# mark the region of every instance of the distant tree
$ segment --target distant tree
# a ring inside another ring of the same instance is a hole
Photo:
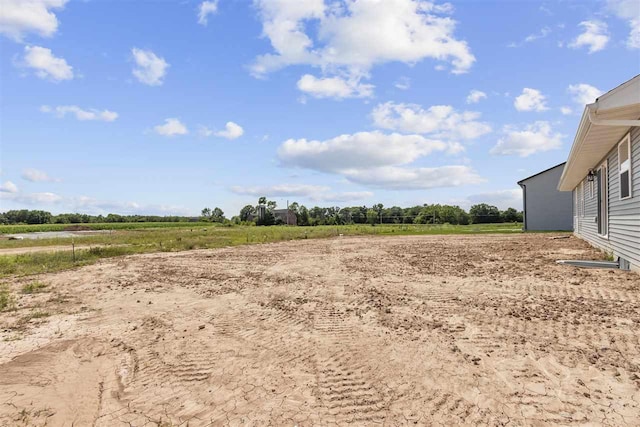
[[[245,222],[250,220],[250,216],[251,218],[255,213],[255,207],[251,205],[245,205],[241,210],[239,216],[240,221],[241,221]]]
[[[379,222],[379,216],[378,212],[374,209],[368,209],[366,213],[366,217],[368,225],[369,224],[375,224]]]
[[[512,208],[509,208],[502,212],[502,218],[504,222],[518,222],[519,218],[519,213],[516,209]]]
[[[212,221],[215,222],[221,223],[225,221],[224,212],[219,208],[217,207],[212,211],[210,216]]]
[[[311,225],[309,223],[310,218],[309,217],[309,212],[307,208],[303,205],[298,209],[298,215],[297,220],[298,218],[298,225],[305,226]]]
[[[201,212],[201,216],[206,220],[211,220],[212,212],[210,208],[205,207]]]
[[[483,203],[472,206],[469,212],[473,223],[496,223],[501,222],[501,218],[499,209],[497,207]]]

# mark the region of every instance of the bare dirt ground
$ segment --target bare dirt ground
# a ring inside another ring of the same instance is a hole
[[[629,272],[579,269],[555,264],[556,259],[595,259],[603,256],[576,238],[551,240],[549,235],[366,237],[300,241],[178,253],[149,254],[107,260],[78,270],[40,276],[46,292],[18,296],[20,287],[34,278],[15,279],[9,283],[18,299],[18,310],[0,314],[0,425],[133,425],[375,425],[640,425],[640,276]]]

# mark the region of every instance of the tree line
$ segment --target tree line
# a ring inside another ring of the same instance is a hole
[[[312,209],[294,202],[287,207],[295,214],[297,225],[302,226],[359,224],[440,224],[465,225],[473,223],[523,222],[523,213],[511,207],[501,212],[496,206],[483,203],[473,205],[468,212],[456,205],[426,204],[405,208],[395,206],[386,208],[380,203],[369,207],[365,206],[343,207],[324,207],[314,206]],[[238,216],[232,218],[232,222],[240,224],[253,222],[257,225],[274,225],[286,223],[281,217],[276,217],[273,213],[277,205],[275,201],[269,201],[264,197],[260,197],[257,206],[247,205],[242,208]]]
[[[299,226],[365,224],[444,224],[461,225],[483,223],[523,222],[523,213],[511,207],[501,212],[497,207],[483,203],[472,206],[468,212],[458,206],[437,204],[426,204],[405,208],[394,206],[386,208],[381,203],[370,206],[336,207],[322,207],[316,206],[309,208],[294,201],[289,206]],[[66,224],[148,222],[181,222],[204,221],[222,223],[269,225],[286,224],[281,216],[273,215],[277,205],[275,201],[270,201],[265,197],[261,197],[256,205],[245,205],[237,215],[228,220],[220,208],[204,208],[199,217],[143,215],[120,215],[116,214],[100,215],[92,215],[76,213],[66,213],[55,215],[43,210],[11,210],[0,214],[0,224]]]

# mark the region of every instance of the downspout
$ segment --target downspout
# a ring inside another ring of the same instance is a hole
[[[526,185],[521,183],[519,184],[523,190],[523,227],[524,231],[527,231],[527,213],[526,192]]]

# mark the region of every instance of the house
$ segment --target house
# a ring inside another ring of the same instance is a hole
[[[586,105],[570,153],[559,182],[558,189],[572,193],[574,231],[575,235],[611,254],[619,261],[620,268],[640,270],[640,74],[596,99],[594,103]]]
[[[290,209],[276,209],[272,211],[275,218],[277,224],[281,223],[287,225],[297,225],[297,218],[294,211]]]
[[[561,192],[556,189],[566,163],[562,163],[517,182],[523,192],[524,231],[550,231],[573,230],[572,213],[572,198],[570,193]]]

